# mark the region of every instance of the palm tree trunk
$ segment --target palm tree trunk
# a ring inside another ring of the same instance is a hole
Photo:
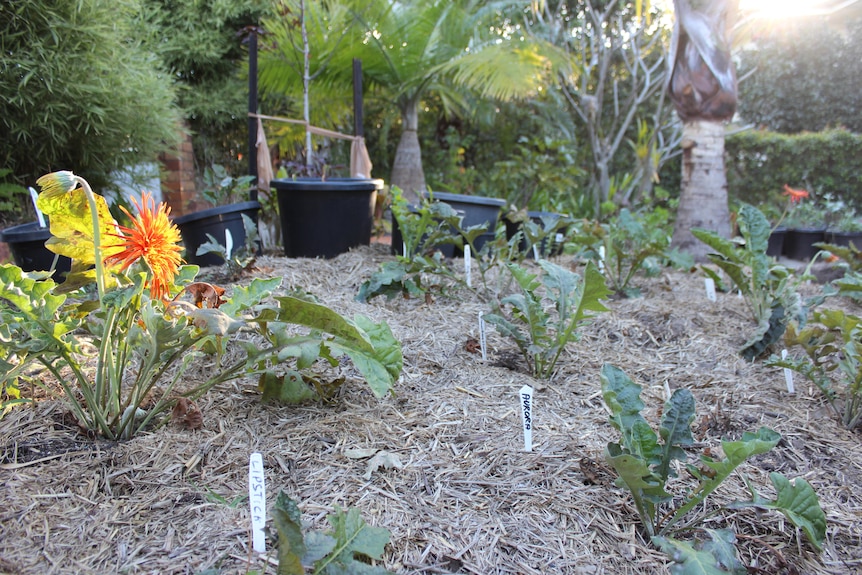
[[[724,122],[732,118],[736,109],[737,89],[736,76],[730,53],[729,31],[736,13],[737,0],[712,0],[708,2],[693,0],[674,0],[676,19],[671,49],[673,67],[668,91],[680,118],[683,122],[683,162],[680,201],[671,245],[693,255],[697,261],[706,261],[708,248],[693,237],[690,230],[694,227],[703,228],[729,238],[731,231],[724,157]]]
[[[408,201],[416,202],[420,194],[425,191],[426,187],[420,147],[418,136],[418,99],[412,99],[402,106],[402,118],[403,130],[396,151],[391,177],[391,185],[400,187]]]
[[[684,123],[682,145],[683,151],[681,193],[676,222],[671,246],[694,256],[696,261],[706,261],[710,249],[691,234],[691,228],[695,227],[711,230],[724,237],[730,237],[731,230],[729,210],[727,200],[727,185],[724,162],[724,125],[722,121],[692,120]]]

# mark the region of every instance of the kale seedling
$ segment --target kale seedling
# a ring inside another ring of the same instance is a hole
[[[744,298],[757,325],[755,332],[740,350],[741,356],[750,361],[762,355],[770,345],[780,340],[790,319],[804,320],[805,311],[794,285],[790,271],[766,254],[771,229],[768,220],[757,208],[744,203],[737,214],[742,241],[723,238],[711,231],[693,228],[691,233],[718,253],[709,254],[710,261],[724,271]],[[705,274],[714,279],[717,285],[723,285],[716,271],[703,267]]]
[[[513,339],[527,363],[531,374],[536,378],[547,379],[552,376],[558,359],[567,343],[578,339],[577,329],[597,312],[608,311],[599,300],[606,298],[610,293],[601,274],[592,262],[588,262],[582,277],[554,263],[539,259],[538,264],[543,271],[541,282],[537,280],[537,275],[514,263],[508,263],[507,266],[522,292],[502,298],[501,304],[511,308],[511,318],[507,317],[502,310],[484,315],[485,321],[494,325],[500,333]],[[552,300],[556,314],[550,314],[545,305],[545,298]],[[544,297],[539,290],[544,286]]]
[[[622,434],[619,442],[608,443],[604,456],[618,473],[617,485],[630,491],[646,535],[679,565],[671,568],[671,573],[746,573],[733,546],[735,534],[727,529],[708,529],[702,526],[704,521],[721,510],[702,511],[706,498],[747,459],[771,450],[781,439],[777,433],[763,426],[756,434],[745,432],[740,440],[722,440],[723,459],[717,459],[705,454],[700,457],[700,467],[688,464],[686,450],[695,446],[690,427],[695,417],[695,401],[690,391],[684,388],[676,389],[665,405],[658,434],[641,414],[644,405],[640,398],[641,387],[615,366],[606,363],[601,372],[603,398],[611,413],[610,424]],[[791,482],[779,473],[771,473],[770,478],[778,496],[774,501],[765,500],[749,485],[752,495],[751,501],[733,503],[727,508],[735,509],[750,507],[779,511],[804,533],[817,550],[821,549],[826,530],[826,519],[813,488],[801,477]],[[686,465],[687,472],[697,481],[695,488],[672,494],[666,490],[669,478],[676,477],[675,465],[677,461]],[[707,541],[691,543],[678,539],[680,533],[696,529],[708,535]],[[675,502],[682,504],[671,508]]]

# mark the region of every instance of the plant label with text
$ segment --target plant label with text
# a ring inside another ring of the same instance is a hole
[[[528,452],[532,452],[532,447],[533,413],[533,388],[525,384],[519,391],[519,409],[521,413],[522,419],[524,438],[524,449]]]
[[[266,552],[265,543],[264,527],[266,520],[266,506],[265,483],[263,468],[263,461],[260,453],[253,453],[250,455],[249,472],[249,502],[251,514],[252,530],[252,547],[255,552],[262,553]]]

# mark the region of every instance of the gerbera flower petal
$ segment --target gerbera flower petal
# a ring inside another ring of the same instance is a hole
[[[150,293],[153,298],[165,299],[182,262],[180,255],[182,248],[178,245],[181,239],[178,228],[169,218],[170,208],[161,202],[157,208],[151,195],[144,191],[140,204],[133,199],[138,215],[133,217],[124,207],[123,210],[131,221],[131,227],[119,226],[119,237],[122,241],[118,247],[119,251],[105,258],[106,264],[118,264],[123,271],[142,258],[152,274],[150,282]]]
[[[793,203],[799,203],[804,199],[809,197],[809,193],[807,190],[799,189],[794,189],[785,183],[783,195],[788,196],[792,204]]]

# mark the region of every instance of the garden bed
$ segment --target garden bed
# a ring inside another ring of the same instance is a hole
[[[739,468],[760,490],[771,497],[769,471],[806,479],[816,489],[829,524],[823,552],[819,555],[782,515],[742,510],[715,517],[710,527],[734,526],[744,562],[758,573],[856,573],[862,571],[862,449],[859,435],[842,428],[819,393],[797,378],[797,394],[788,395],[782,371],[743,361],[737,352],[753,326],[741,298],[721,293],[714,304],[705,298],[702,275],[668,271],[655,278],[637,280],[645,297],[609,301],[610,310],[584,329],[582,341],[569,345],[551,382],[539,382],[524,374],[514,345],[489,328],[487,362],[467,342],[479,336],[475,318],[487,308],[465,291],[454,298],[373,300],[370,306],[353,301],[360,285],[388,256],[388,247],[377,245],[325,260],[261,257],[256,275],[284,277],[282,289],[303,288],[345,316],[360,313],[389,324],[404,350],[404,372],[394,395],[377,401],[349,363],[338,369],[347,381],[333,402],[292,407],[261,403],[255,380],[241,380],[214,390],[199,401],[204,426],[195,432],[172,424],[116,444],[89,439],[77,433],[62,399],[43,398],[0,419],[0,477],[4,504],[0,513],[0,574],[89,573],[234,574],[256,569],[275,574],[273,539],[268,537],[269,561],[249,551],[248,458],[253,451],[263,454],[269,506],[281,489],[297,502],[308,525],[321,530],[332,507],[358,507],[368,523],[391,531],[383,566],[402,574],[437,573],[668,573],[667,558],[644,541],[628,491],[613,486],[613,476],[602,455],[606,442],[618,440],[602,401],[598,372],[606,361],[618,366],[642,386],[647,419],[654,423],[668,388],[689,387],[699,404],[693,431],[699,446],[719,447],[719,439],[768,425],[784,437],[776,448]],[[534,451],[524,453],[517,392],[524,383],[535,386]],[[367,459],[350,457],[357,448],[384,450],[397,455],[404,467],[373,470],[366,480]],[[714,503],[747,498],[746,486],[738,473],[719,487]]]

